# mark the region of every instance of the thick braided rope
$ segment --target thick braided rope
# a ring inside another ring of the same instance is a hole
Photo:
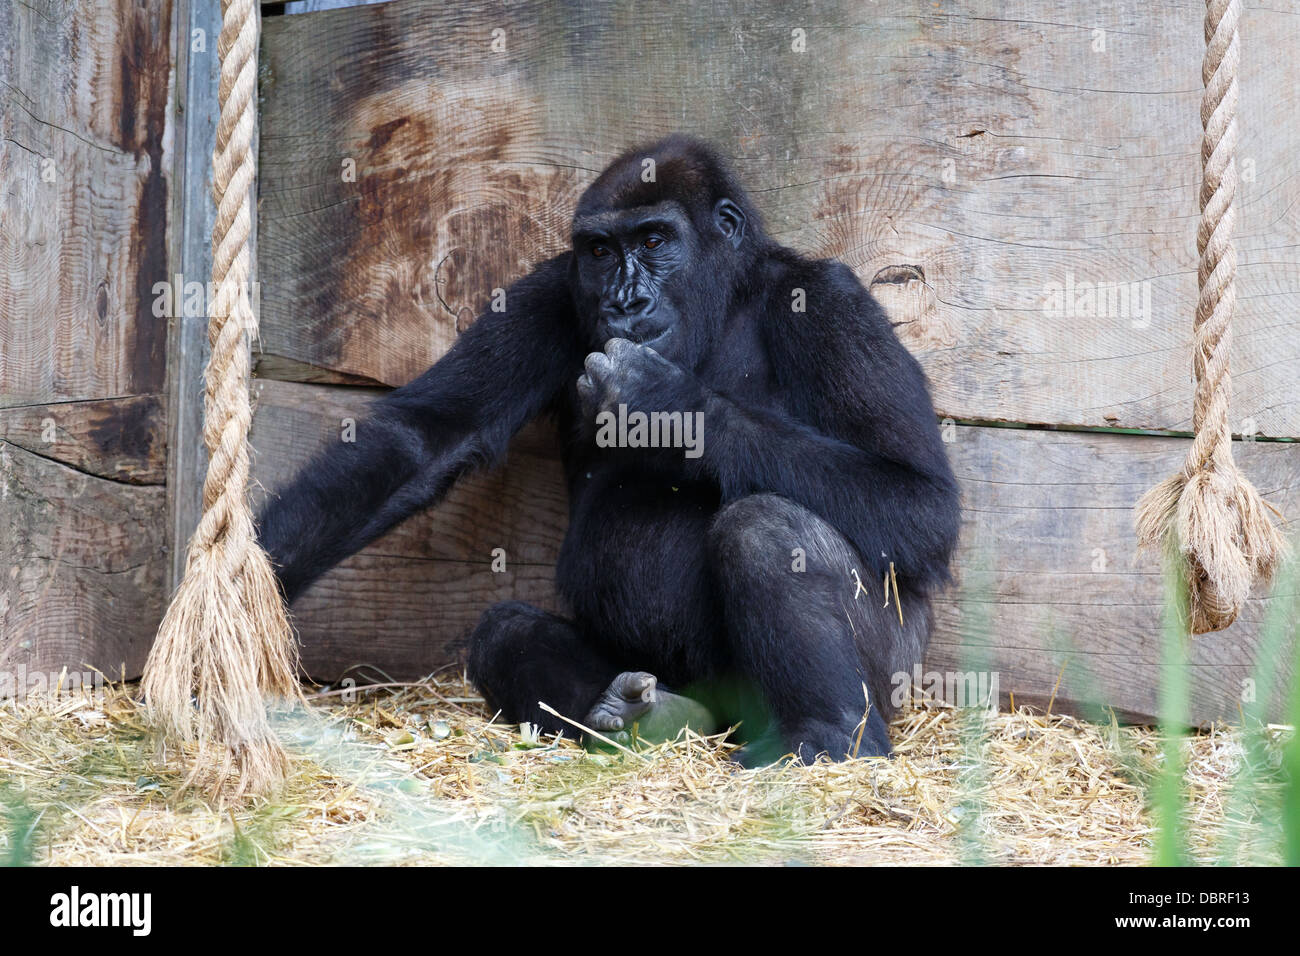
[[[210,306],[209,329],[210,356],[206,377],[204,440],[210,456],[203,494],[204,512],[196,532],[195,547],[213,548],[219,540],[231,577],[239,577],[251,539],[240,526],[248,513],[246,494],[249,470],[247,435],[251,422],[249,341],[258,331],[249,295],[251,213],[249,198],[256,168],[252,149],[256,84],[257,21],[252,9],[254,0],[231,0],[223,5],[223,26],[218,43],[221,66],[219,94],[220,116],[216,132],[213,191],[217,211],[212,234],[214,299]]]
[[[1193,409],[1194,440],[1180,473],[1156,486],[1139,501],[1136,524],[1142,545],[1164,544],[1182,570],[1189,597],[1189,627],[1195,634],[1222,629],[1235,621],[1255,580],[1270,577],[1286,546],[1267,515],[1256,490],[1234,465],[1228,411],[1231,389],[1228,360],[1235,303],[1236,254],[1232,239],[1235,223],[1236,162],[1239,47],[1238,40],[1239,0],[1208,0],[1205,27],[1206,52],[1203,61],[1201,216],[1197,232],[1199,294],[1194,323],[1194,371],[1196,382]]]
[[[1238,0],[1210,0],[1205,23],[1206,47],[1202,70],[1205,90],[1201,107],[1203,179],[1199,198],[1201,214],[1197,235],[1199,295],[1194,322],[1194,368],[1196,383],[1193,411],[1195,437],[1184,470],[1188,477],[1210,465],[1216,455],[1231,458],[1231,430],[1228,413],[1231,385],[1228,362],[1235,298],[1236,254],[1232,239],[1236,217],[1233,205],[1237,184],[1235,156],[1237,141]]]
[[[250,298],[250,192],[254,182],[258,21],[255,0],[222,0],[223,24],[218,43],[221,64],[219,94],[220,111],[214,154],[213,300],[209,305],[210,358],[206,369],[204,440],[210,456],[203,492],[203,512],[188,551],[185,575],[163,621],[145,669],[143,688],[150,711],[171,738],[198,743],[187,785],[202,779],[218,791],[238,769],[237,792],[265,790],[282,776],[287,760],[269,724],[262,695],[297,696],[296,648],[270,562],[258,544],[248,502],[250,399],[250,344],[258,329]]]

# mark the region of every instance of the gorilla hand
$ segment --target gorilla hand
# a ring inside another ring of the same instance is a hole
[[[703,389],[693,376],[662,356],[652,348],[619,337],[607,341],[603,352],[591,352],[585,360],[585,373],[578,378],[577,387],[586,411],[593,415],[603,411],[616,412],[619,405],[626,405],[629,412],[678,411],[698,410],[703,401]]]

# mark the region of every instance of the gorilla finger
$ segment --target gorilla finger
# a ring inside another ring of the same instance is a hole
[[[640,347],[636,344],[625,338],[611,338],[606,343],[604,349],[605,354],[612,358],[629,353]]]
[[[612,369],[612,365],[608,356],[599,352],[592,352],[586,358],[584,364],[587,373],[594,382],[608,374]]]

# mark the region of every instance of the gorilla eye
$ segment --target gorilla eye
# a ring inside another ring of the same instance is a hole
[[[650,236],[643,241],[643,246],[648,249],[654,249],[662,245],[664,241],[661,237],[655,236]]]
[[[593,257],[598,258],[602,258],[607,255],[609,251],[608,248],[602,245],[593,245],[590,250]]]

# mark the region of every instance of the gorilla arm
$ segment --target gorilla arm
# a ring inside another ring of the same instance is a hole
[[[485,312],[442,359],[419,377],[376,402],[356,428],[356,442],[338,444],[322,452],[268,502],[258,520],[259,538],[273,560],[286,599],[292,601],[317,577],[418,510],[440,501],[460,474],[500,460],[513,434],[547,407],[568,384],[580,352],[573,340],[572,310],[567,281],[568,254],[548,261],[506,290],[505,312]]]
[[[758,492],[773,492],[800,503],[828,521],[847,537],[878,575],[894,562],[899,573],[924,586],[947,580],[947,565],[958,531],[957,486],[945,462],[942,469],[925,467],[920,455],[892,457],[825,434],[779,411],[742,408],[715,394],[705,404],[704,466],[719,485],[724,502]],[[940,442],[934,421],[912,434],[916,443]]]

